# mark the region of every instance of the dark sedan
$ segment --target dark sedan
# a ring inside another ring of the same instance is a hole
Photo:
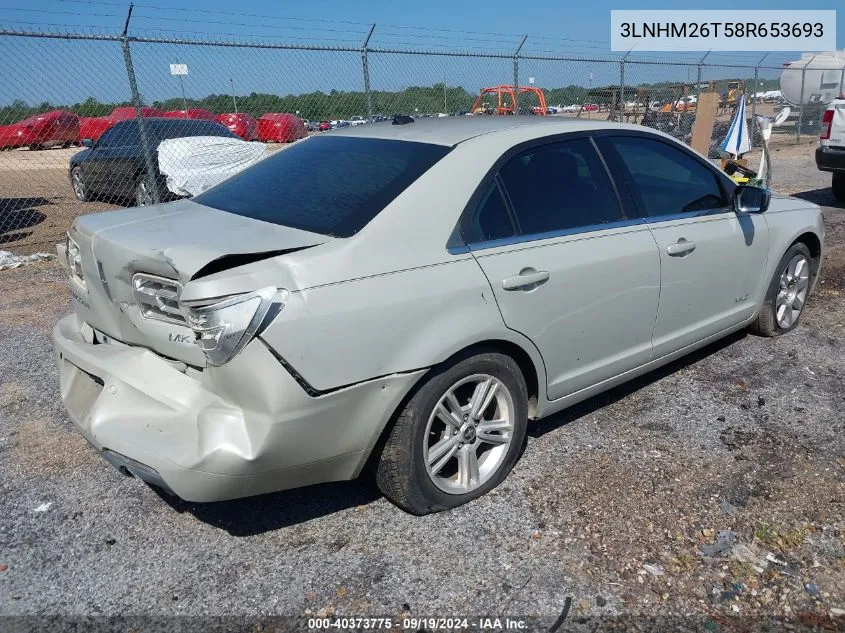
[[[157,148],[160,142],[168,139],[201,136],[214,136],[230,138],[238,138],[228,129],[219,123],[203,120],[160,118],[145,118],[143,122],[152,155],[153,178],[147,178],[147,169],[137,120],[127,120],[117,123],[105,132],[96,143],[88,139],[82,140],[86,148],[70,158],[70,179],[77,199],[87,201],[96,196],[132,199],[140,206],[152,203],[154,198],[150,183],[155,183],[160,201],[169,197],[164,178],[158,170]]]

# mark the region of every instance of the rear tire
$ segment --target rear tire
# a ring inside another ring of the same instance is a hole
[[[845,203],[845,173],[833,173],[832,178],[832,189],[834,197],[839,203]]]
[[[527,426],[527,390],[525,380],[516,362],[508,356],[492,351],[460,355],[432,370],[398,415],[382,450],[376,472],[377,485],[390,501],[410,514],[421,515],[453,508],[484,495],[503,481],[520,456]]]
[[[813,279],[812,258],[808,247],[802,242],[797,242],[788,249],[781,259],[766,292],[763,304],[757,318],[750,328],[752,332],[761,336],[771,337],[780,335],[790,331],[797,326],[808,298]]]
[[[91,196],[85,183],[80,166],[74,166],[71,171],[71,183],[75,196],[79,201],[86,202],[90,200]]]

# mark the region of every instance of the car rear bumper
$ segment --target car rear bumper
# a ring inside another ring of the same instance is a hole
[[[830,171],[832,172],[845,171],[845,149],[825,147],[817,147],[815,154],[815,158],[818,169],[822,171]]]
[[[322,482],[349,479],[358,475],[385,424],[422,371],[373,380],[317,397],[308,396],[259,339],[251,342],[238,357],[223,367],[197,370],[166,359],[145,348],[93,341],[93,331],[73,314],[57,323],[53,336],[60,376],[61,396],[71,419],[91,444],[114,466],[190,501],[205,502],[242,497]]]

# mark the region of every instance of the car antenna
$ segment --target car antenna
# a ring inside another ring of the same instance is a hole
[[[411,123],[415,121],[411,116],[405,115],[395,115],[392,122],[393,125],[403,125]]]

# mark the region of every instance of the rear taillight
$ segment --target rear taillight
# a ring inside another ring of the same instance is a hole
[[[825,111],[822,119],[820,132],[819,136],[820,140],[828,140],[830,137],[832,124],[834,116],[834,109],[829,109]]]

